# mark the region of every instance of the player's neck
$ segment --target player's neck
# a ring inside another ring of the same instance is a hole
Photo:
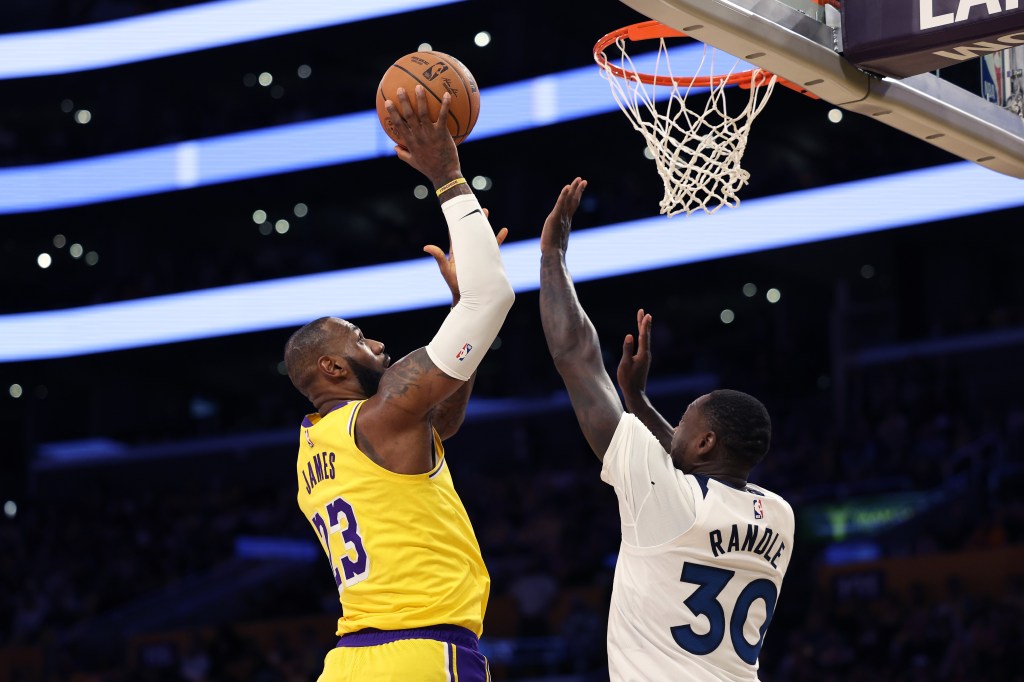
[[[321,415],[325,415],[341,405],[354,400],[361,400],[367,396],[351,394],[339,395],[324,396],[319,400],[314,400],[313,403],[316,408],[317,413]]]
[[[731,487],[741,490],[746,489],[747,481],[745,478],[732,476],[733,477],[721,476],[710,476],[720,482]]]
[[[706,476],[721,482],[732,487],[741,489],[745,487],[747,483],[746,476],[722,466],[717,462],[708,462],[697,465],[690,473],[696,475]]]

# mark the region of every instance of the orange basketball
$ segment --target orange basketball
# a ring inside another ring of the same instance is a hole
[[[424,87],[430,116],[435,122],[438,118],[443,94],[447,91],[451,96],[448,123],[448,128],[456,144],[460,143],[469,135],[478,120],[480,103],[479,91],[474,77],[460,61],[449,55],[435,51],[419,51],[402,56],[386,71],[379,85],[376,101],[376,109],[384,130],[395,143],[401,143],[393,130],[390,118],[384,106],[385,100],[389,99],[397,104],[397,90],[400,86],[406,89],[414,110],[416,106],[415,87],[418,83]]]

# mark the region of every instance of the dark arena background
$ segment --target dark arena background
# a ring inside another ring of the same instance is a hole
[[[760,659],[763,682],[1024,681],[1018,650],[1024,639],[1024,185],[868,119],[779,88],[753,126],[743,164],[751,176],[739,206],[708,215],[657,216],[663,186],[641,138],[617,108],[590,52],[599,36],[645,18],[618,2],[391,2],[352,18],[292,26],[285,0],[265,20],[285,28],[164,52],[136,44],[137,55],[103,64],[61,30],[205,5],[244,8],[244,2],[4,0],[0,9],[0,270],[0,426],[0,681],[312,682],[333,642],[339,600],[322,552],[295,502],[295,429],[309,408],[281,371],[282,345],[312,307],[353,320],[397,358],[427,343],[446,313],[443,284],[421,246],[448,243],[443,218],[419,175],[395,157],[372,112],[377,83],[393,59],[426,46],[461,58],[481,85],[481,122],[460,149],[462,167],[496,226],[511,230],[505,250],[528,274],[495,348],[483,363],[464,427],[447,445],[455,482],[476,530],[493,582],[482,642],[496,680],[579,682],[606,680],[605,625],[619,532],[616,502],[582,436],[549,356],[539,324],[536,238],[561,186],[579,174],[591,183],[573,227],[581,234],[617,225],[627,236],[635,220],[669,230],[656,250],[641,237],[592,253],[600,272],[577,284],[613,371],[639,306],[655,315],[651,399],[673,423],[692,399],[719,386],[759,395],[774,417],[773,449],[750,479],[785,496],[794,506],[799,530],[793,560]],[[359,283],[277,289],[296,278],[410,260],[430,269],[394,272],[390,292]],[[698,247],[745,215],[744,232],[768,238],[763,247],[673,256],[680,244]],[[432,302],[352,310],[357,303],[431,287],[440,293]],[[244,26],[226,13],[206,24],[166,29],[173,40]],[[332,122],[373,115],[375,140],[337,137]],[[948,173],[972,178],[964,210],[946,210]],[[14,38],[53,29],[52,54],[18,50]],[[781,229],[820,226],[816,237],[772,242]],[[80,319],[75,313],[120,301],[117,315]],[[632,250],[669,253],[665,261],[635,266]],[[563,78],[592,78],[586,102]],[[207,309],[198,295],[238,293]],[[768,206],[780,206],[785,219],[767,223]]]

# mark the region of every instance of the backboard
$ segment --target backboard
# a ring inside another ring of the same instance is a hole
[[[865,115],[965,159],[1010,176],[1024,178],[1024,118],[1003,105],[928,72],[899,79],[884,77],[864,71],[843,57],[841,15],[834,7],[811,0],[620,0],[633,9],[712,46],[801,85],[820,98],[845,110]],[[1001,78],[1009,82],[1004,69]]]

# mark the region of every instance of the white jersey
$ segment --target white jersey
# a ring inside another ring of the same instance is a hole
[[[794,517],[791,506],[777,494],[750,484],[742,490],[703,476],[687,475],[677,469],[658,441],[636,417],[624,412],[605,455],[601,479],[615,487],[621,519],[622,539],[615,571],[608,626],[608,656],[612,682],[757,681],[758,657],[793,549]]]

